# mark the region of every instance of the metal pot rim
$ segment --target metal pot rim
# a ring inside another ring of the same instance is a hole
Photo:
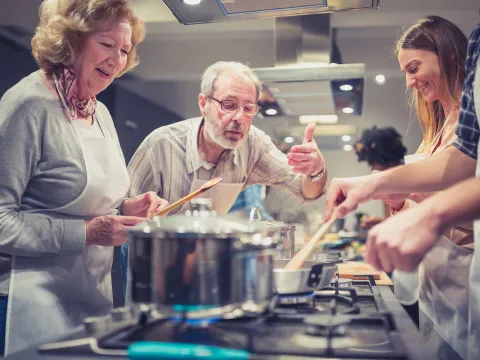
[[[165,237],[167,233],[177,237],[188,237],[190,236],[198,238],[212,237],[219,238],[234,238],[238,239],[244,236],[254,236],[259,233],[263,237],[272,235],[280,229],[275,229],[264,224],[237,220],[230,217],[192,217],[180,215],[175,215],[167,218],[158,218],[143,222],[135,226],[125,229],[129,233],[137,236],[154,237]]]
[[[292,269],[280,269],[276,268],[278,269],[273,269],[274,272],[281,273],[287,273],[304,272],[311,272],[311,268]]]
[[[294,225],[278,221],[268,220],[254,220],[253,222],[265,225],[266,226],[272,228],[284,229],[288,230],[292,230],[296,229],[296,226]]]

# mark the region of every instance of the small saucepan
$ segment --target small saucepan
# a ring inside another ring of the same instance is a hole
[[[306,293],[321,289],[329,286],[329,284],[337,270],[337,263],[341,261],[334,261],[321,263],[309,261],[306,261],[303,268],[296,270],[287,270],[283,268],[288,261],[289,260],[274,260],[274,276],[275,290],[277,294],[293,294]]]

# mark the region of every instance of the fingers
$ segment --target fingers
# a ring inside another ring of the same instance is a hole
[[[155,208],[155,213],[156,213],[164,209],[170,205],[169,202],[163,199],[159,199],[159,200],[156,210]],[[166,216],[169,214],[167,213],[166,213],[161,216]]]
[[[301,145],[296,145],[291,148],[289,155],[293,153],[310,153],[316,151],[317,151],[317,147],[315,143],[312,142]]]
[[[292,168],[292,171],[296,173],[300,173],[310,175],[308,174],[314,173],[312,165],[309,163],[303,163],[301,164],[296,166]]]
[[[350,195],[339,205],[338,205],[336,210],[337,216],[338,218],[342,218],[346,216],[348,214],[354,211],[358,208],[358,202],[352,198],[354,197]]]
[[[299,152],[297,153],[289,153],[287,156],[287,157],[291,166],[290,161],[298,162],[309,161],[312,159],[312,158],[309,153]]]
[[[326,203],[325,213],[324,217],[324,221],[327,222],[330,218],[331,217],[336,204],[339,199],[343,194],[342,189],[335,183],[335,179],[333,179],[327,194]]]
[[[121,224],[125,226],[133,226],[137,224],[145,221],[145,218],[132,216],[115,216],[115,219]]]
[[[157,207],[158,203],[160,200],[160,199],[157,194],[153,191],[149,191],[151,192],[146,193],[144,197],[148,199],[148,207],[146,213],[148,218],[154,212]]]
[[[308,124],[305,130],[304,137],[304,143],[307,143],[312,142],[313,138],[313,135],[316,128],[316,124],[312,122]]]
[[[377,270],[381,270],[381,264],[377,256],[376,249],[376,237],[373,232],[372,230],[369,231],[367,240],[365,254],[365,261]]]

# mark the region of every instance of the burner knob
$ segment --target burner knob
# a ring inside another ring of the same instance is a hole
[[[122,307],[118,308],[114,308],[111,312],[111,315],[113,322],[122,322],[131,319],[132,315],[131,309],[128,307]]]
[[[107,316],[89,317],[85,318],[84,323],[84,327],[87,334],[93,334],[102,332],[106,331],[109,327],[110,326],[111,318],[109,315],[105,315]]]

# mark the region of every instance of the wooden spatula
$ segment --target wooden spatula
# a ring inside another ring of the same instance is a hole
[[[160,216],[165,214],[177,207],[180,206],[189,201],[195,197],[203,193],[208,190],[222,181],[222,177],[217,177],[219,178],[215,178],[208,181],[197,190],[191,193],[172,204],[165,208],[157,212],[152,214],[151,216]]]
[[[320,229],[314,234],[310,240],[300,251],[295,254],[289,262],[285,265],[285,269],[290,270],[296,270],[301,269],[304,263],[310,256],[316,244],[325,234],[329,229],[333,223],[337,219],[335,210],[334,211],[330,219],[320,227]]]

